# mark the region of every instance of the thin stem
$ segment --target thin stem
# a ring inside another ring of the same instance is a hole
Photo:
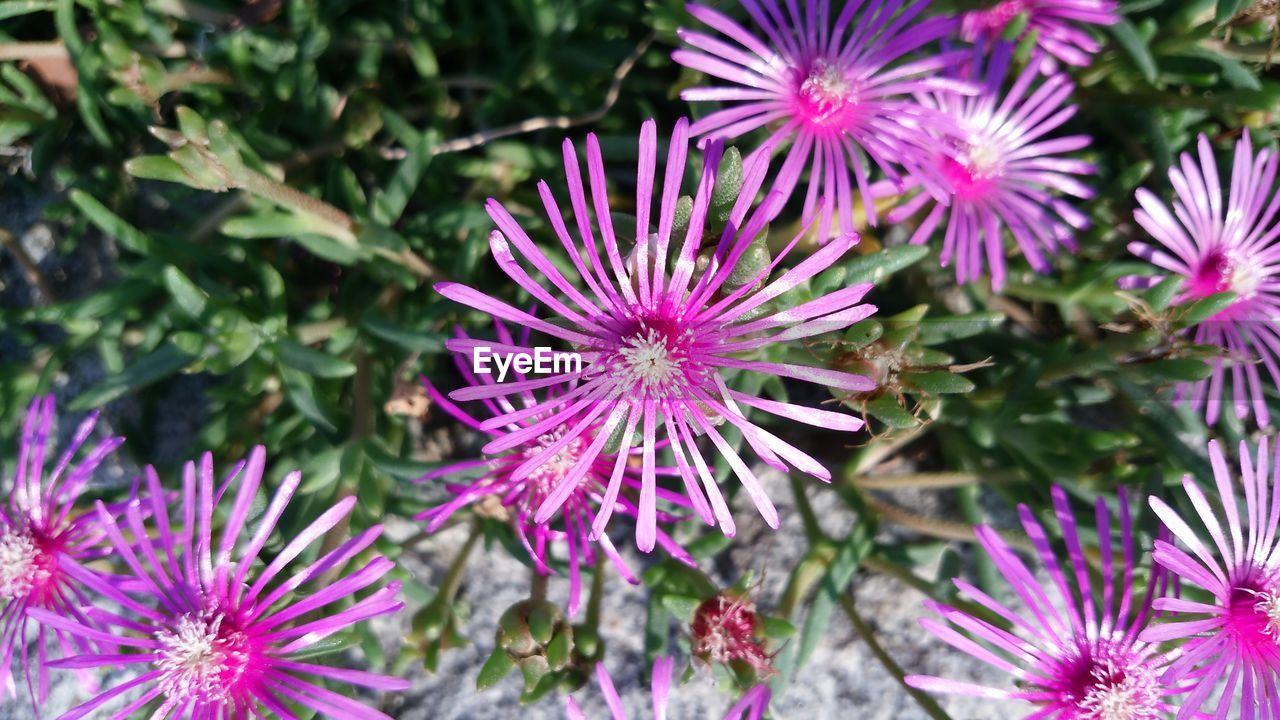
[[[806,536],[811,544],[827,538],[818,522],[816,515],[808,498],[802,483],[794,474],[789,477],[796,504],[805,532]]]
[[[865,502],[879,517],[912,530],[926,536],[946,540],[966,542],[976,542],[972,524],[951,521],[919,515],[866,494]],[[1000,536],[1012,547],[1034,553],[1035,548],[1026,538],[1001,531]]]
[[[462,547],[452,561],[447,571],[436,598],[444,598],[444,602],[453,602],[460,588],[465,568],[470,556],[482,535],[479,520],[472,522],[471,529],[467,539]]]
[[[598,555],[594,567],[589,597],[584,619],[585,627],[593,629],[598,628],[600,619],[602,602],[604,594],[605,577],[603,555]]]
[[[545,601],[546,599],[548,584],[548,577],[542,573],[536,568],[530,567],[530,596],[532,600],[539,602]]]
[[[872,477],[861,476],[854,479],[854,484],[861,489],[886,490],[909,489],[944,489],[961,487],[983,483],[1006,482],[1011,477],[1004,473],[994,473],[983,477],[973,473],[951,472],[936,472],[934,473],[919,473],[904,475],[887,475]]]
[[[905,683],[905,672],[887,652],[875,637],[874,633],[857,611],[851,592],[841,594],[840,598],[841,606],[857,633],[864,640],[875,657],[928,715],[936,720],[951,720],[950,716],[929,696]]]

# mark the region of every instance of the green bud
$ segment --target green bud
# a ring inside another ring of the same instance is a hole
[[[573,638],[575,651],[584,657],[589,658],[596,658],[601,647],[599,635],[596,629],[585,625],[579,625],[575,627]]]
[[[743,175],[742,157],[736,147],[730,147],[724,151],[718,167],[716,181],[711,197],[710,212],[712,223],[715,227],[724,227],[742,189]]]
[[[546,650],[546,658],[551,669],[558,671],[564,668],[569,662],[574,644],[574,635],[571,627],[565,626],[557,631],[548,644]]]
[[[740,288],[749,283],[762,282],[767,278],[763,275],[771,262],[771,256],[767,244],[767,237],[768,233],[767,229],[754,239],[743,253],[731,271],[725,282],[726,288],[730,290]]]
[[[532,691],[551,670],[546,657],[538,655],[521,658],[517,661],[517,665],[523,677],[526,692]]]
[[[481,669],[477,677],[476,686],[478,690],[485,690],[498,682],[510,672],[515,666],[508,654],[499,646],[490,655]]]
[[[691,196],[685,195],[678,198],[674,213],[673,225],[671,238],[673,243],[678,249],[682,245],[684,238],[688,231],[690,219],[692,213],[693,201]]]
[[[556,608],[547,603],[539,603],[529,610],[528,625],[532,639],[540,645],[545,645],[550,641],[555,628],[558,612]]]

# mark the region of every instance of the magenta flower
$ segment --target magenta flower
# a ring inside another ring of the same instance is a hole
[[[700,517],[732,535],[735,526],[712,473],[694,441],[704,435],[729,464],[770,527],[778,527],[777,513],[755,474],[716,426],[724,421],[741,431],[747,444],[768,464],[785,469],[790,465],[826,481],[831,475],[818,461],[746,418],[747,408],[830,429],[856,432],[863,423],[850,415],[771,400],[729,389],[723,373],[741,372],[804,380],[851,392],[870,390],[874,383],[860,375],[758,358],[761,349],[846,327],[874,313],[874,306],[858,304],[871,285],[858,285],[791,306],[781,296],[830,266],[858,241],[856,235],[844,235],[770,280],[799,237],[743,282],[728,283],[754,239],[776,215],[781,201],[775,193],[754,211],[751,206],[763,181],[768,159],[758,158],[744,165],[742,189],[718,243],[698,261],[721,150],[719,142],[709,147],[683,239],[672,235],[688,147],[688,124],[681,120],[671,137],[655,234],[650,228],[657,149],[656,125],[646,121],[640,135],[635,237],[647,238],[627,254],[613,226],[598,140],[590,134],[587,151],[593,215],[588,208],[574,145],[564,142],[564,157],[578,238],[572,237],[547,184],[539,185],[548,219],[589,294],[584,294],[549,260],[502,205],[491,199],[486,207],[499,229],[490,235],[491,251],[505,274],[561,319],[545,321],[470,287],[448,282],[435,286],[444,297],[566,342],[581,352],[584,370],[455,391],[451,397],[475,400],[519,395],[533,389],[560,386],[564,391],[530,408],[509,409],[481,424],[488,430],[523,419],[540,418],[485,445],[485,453],[504,453],[556,430],[560,435],[510,471],[509,481],[521,481],[559,457],[572,443],[581,446],[574,461],[534,514],[535,523],[547,523],[595,468],[607,440],[621,428],[619,457],[629,457],[634,445],[641,451],[641,483],[637,512],[637,544],[647,553],[656,543],[657,451],[660,441],[668,441],[690,504]],[[590,536],[600,537],[617,503],[627,463],[614,462]],[[473,345],[451,340],[450,349],[470,355]],[[512,252],[512,246],[540,277],[532,278]],[[499,350],[533,354],[534,348],[511,346]]]
[[[923,619],[920,624],[942,641],[1011,676],[1015,686],[1006,690],[936,677],[908,676],[909,685],[931,692],[1023,701],[1037,706],[1026,717],[1067,720],[1157,720],[1173,709],[1169,696],[1186,690],[1169,685],[1162,677],[1177,651],[1165,651],[1138,636],[1151,618],[1152,599],[1167,586],[1168,576],[1152,575],[1144,598],[1135,606],[1134,540],[1126,493],[1119,493],[1121,564],[1117,567],[1111,527],[1113,521],[1103,498],[1096,500],[1096,518],[1102,587],[1096,585],[1064,490],[1052,487],[1053,504],[1071,565],[1063,568],[1054,556],[1049,536],[1025,505],[1019,505],[1021,522],[1035,548],[1049,582],[1031,571],[992,527],[975,528],[980,546],[996,565],[1025,609],[1025,613],[1013,609],[959,578],[953,581],[971,600],[1002,620],[1001,626],[942,603],[925,603],[946,622]]]
[[[1227,718],[1238,698],[1241,719],[1280,717],[1280,693],[1277,689],[1277,675],[1280,671],[1280,544],[1276,535],[1280,520],[1280,443],[1273,459],[1268,457],[1268,440],[1259,441],[1255,463],[1250,460],[1247,445],[1240,443],[1240,465],[1245,504],[1242,515],[1234,488],[1233,475],[1216,440],[1208,445],[1221,511],[1215,511],[1197,483],[1188,474],[1182,481],[1188,498],[1213,542],[1211,546],[1164,500],[1152,496],[1150,505],[1165,525],[1190,553],[1169,542],[1156,541],[1154,560],[1187,584],[1209,592],[1208,603],[1192,599],[1165,598],[1157,601],[1155,607],[1192,618],[1148,627],[1141,636],[1146,642],[1182,641],[1182,656],[1168,668],[1168,678],[1194,677],[1195,688],[1183,703],[1180,718],[1197,713],[1220,687],[1221,694],[1214,717]]]
[[[914,245],[926,242],[943,220],[947,221],[940,261],[944,267],[955,261],[957,283],[978,279],[985,264],[990,268],[992,289],[1000,291],[1006,279],[1003,232],[1006,227],[1030,265],[1041,273],[1051,269],[1044,253],[1055,254],[1060,245],[1074,251],[1074,231],[1089,227],[1088,218],[1058,197],[1058,193],[1084,198],[1092,197],[1092,191],[1073,176],[1094,173],[1092,164],[1059,155],[1089,146],[1089,136],[1046,137],[1075,114],[1076,107],[1064,104],[1074,88],[1069,78],[1057,73],[1038,85],[1039,73],[1030,66],[1021,72],[1007,93],[1003,90],[1014,47],[1003,42],[992,51],[984,69],[982,52],[974,51],[955,76],[981,82],[981,93],[968,97],[945,92],[922,95],[922,103],[952,118],[960,129],[956,138],[943,144],[931,161],[944,179],[946,203],[923,191],[887,216],[888,222],[899,223],[925,206],[933,206],[910,240]]]
[[[355,497],[345,498],[318,516],[259,568],[255,564],[302,479],[297,471],[286,476],[262,513],[247,544],[240,541],[261,483],[266,455],[260,446],[216,487],[211,454],[204,454],[198,471],[192,462],[184,470],[179,518],[171,517],[158,477],[150,467],[146,473],[148,499],[133,498],[123,512],[123,526],[99,503],[97,519],[129,573],[118,585],[76,562],[68,562],[65,572],[123,610],[120,616],[97,605],[84,611],[110,632],[94,628],[79,619],[45,611],[32,613],[46,627],[78,637],[132,650],[127,653],[88,652],[50,664],[73,669],[131,666],[137,674],[63,715],[62,720],[104,716],[98,709],[131,691],[142,693],[110,717],[123,719],[154,701],[158,705],[150,718],[199,718],[296,717],[289,705],[305,708],[325,717],[358,720],[389,717],[359,702],[323,687],[319,679],[379,690],[405,690],[409,684],[402,679],[310,662],[298,656],[323,639],[362,620],[399,611],[398,583],[390,583],[339,610],[333,606],[372,586],[395,565],[377,555],[353,572],[340,574],[343,567],[371,546],[382,530],[376,524],[280,581],[284,569],[353,510]],[[214,545],[214,509],[238,482],[238,488]],[[151,514],[152,528],[143,525],[144,510]]]
[[[34,611],[40,610],[92,624],[81,608],[89,603],[81,583],[67,572],[66,565],[72,561],[87,562],[106,555],[100,544],[103,536],[93,517],[76,508],[82,492],[100,463],[124,441],[119,437],[100,441],[74,467],[70,465],[95,428],[98,412],[91,413],[77,429],[70,444],[49,475],[45,476],[55,405],[52,395],[36,398],[29,406],[22,428],[16,472],[12,479],[7,506],[0,509],[0,647],[4,650],[0,661],[4,674],[3,694],[16,696],[15,684],[10,674],[15,649],[24,668],[27,688],[34,704],[44,704],[49,690],[47,667],[49,652],[87,652],[95,647],[94,639],[74,637],[56,629],[46,629],[28,621]],[[36,657],[29,656],[28,631],[36,628]]]
[[[833,21],[829,0],[805,3],[802,11],[791,1],[784,12],[774,0],[742,0],[742,4],[764,35],[761,39],[716,9],[689,3],[689,13],[725,38],[682,28],[676,32],[689,48],[674,51],[673,60],[729,84],[683,90],[684,100],[724,102],[728,106],[697,121],[690,130],[696,136],[729,139],[768,125],[772,127],[771,139],[753,153],[769,154],[780,143],[790,142],[790,150],[775,179],[772,189],[789,198],[807,163],[810,177],[803,208],[805,221],[820,217],[817,230],[821,242],[829,238],[833,215],[842,234],[854,231],[852,187],[856,186],[871,225],[876,225],[876,212],[868,180],[869,164],[880,168],[888,177],[898,179],[900,168],[923,179],[929,189],[939,188],[942,180],[928,161],[939,148],[939,137],[954,129],[946,117],[916,102],[913,95],[925,91],[967,91],[966,87],[938,74],[956,62],[961,53],[947,53],[904,60],[906,56],[955,32],[956,20],[944,17],[920,19],[928,0],[847,1]]]
[[[1205,135],[1198,138],[1199,163],[1188,153],[1181,154],[1180,165],[1170,169],[1169,177],[1177,196],[1171,210],[1150,191],[1138,189],[1135,219],[1163,248],[1133,241],[1130,251],[1162,269],[1186,279],[1174,303],[1185,303],[1230,290],[1237,298],[1231,305],[1194,327],[1194,343],[1222,346],[1230,357],[1214,358],[1211,378],[1191,385],[1183,383],[1176,388],[1175,403],[1189,401],[1196,410],[1204,409],[1207,423],[1216,424],[1220,414],[1224,382],[1228,384],[1236,416],[1243,420],[1252,412],[1262,427],[1271,424],[1258,365],[1264,366],[1274,384],[1280,382],[1280,223],[1275,221],[1280,208],[1280,194],[1275,193],[1278,159],[1269,148],[1254,155],[1247,132],[1236,146],[1229,195],[1225,204],[1213,152]],[[1131,277],[1122,279],[1122,287],[1143,288],[1156,284],[1162,277]]]
[[[658,657],[652,665],[652,711],[654,720],[664,720],[667,716],[666,708],[675,670],[675,659],[670,657]],[[767,685],[761,684],[748,689],[726,713],[723,720],[762,720],[771,698],[771,691]],[[612,720],[626,720],[622,702],[612,680],[603,663],[596,663],[596,676]],[[573,696],[565,696],[565,712],[569,720],[587,720]]]
[[[1025,14],[1028,22],[1021,36],[1036,32],[1036,45],[1054,58],[1073,66],[1087,66],[1100,46],[1091,34],[1075,25],[1110,25],[1119,22],[1118,4],[1113,0],[1003,0],[986,9],[967,12],[962,17],[960,34],[963,39],[987,48],[1000,41],[1008,26],[1015,18]],[[1048,71],[1053,71],[1053,62],[1040,64]]]
[[[534,514],[594,439],[598,427],[586,429],[581,437],[560,449],[557,455],[523,478],[513,479],[513,470],[564,435],[560,428],[532,438],[497,457],[447,464],[417,479],[420,483],[442,478],[450,481],[448,488],[454,495],[450,501],[422,512],[416,519],[427,521],[427,531],[434,532],[459,509],[492,497],[506,514],[537,572],[551,575],[551,548],[563,544],[568,559],[570,589],[568,603],[569,615],[577,614],[581,593],[580,567],[595,564],[595,551],[588,535],[616,464],[623,464],[622,485],[638,491],[642,485],[637,471],[626,461],[639,455],[641,451],[633,448],[629,456],[619,455],[617,459],[599,455],[589,466],[550,522],[534,523]],[[434,405],[465,425],[496,437],[525,428],[539,420],[538,416],[514,420],[501,429],[490,428],[440,394],[430,382],[422,378]],[[454,393],[461,400],[493,386],[493,375],[476,375],[458,354],[457,367],[471,387]],[[639,583],[606,534],[599,535],[599,547],[629,583]],[[680,561],[696,566],[686,551],[659,528],[656,535],[658,544]],[[499,343],[509,346],[529,346],[529,331],[526,327],[517,341],[501,321],[495,323]],[[613,511],[634,518],[639,510],[627,495],[619,493],[613,500]],[[514,409],[505,398],[491,399],[480,399],[490,416],[500,416]],[[656,491],[661,499],[685,507],[688,503],[682,497],[661,487]],[[539,404],[531,390],[517,394],[522,407],[535,407]],[[485,345],[459,332],[458,343]],[[459,475],[482,473],[464,484],[456,481]],[[655,472],[666,475],[676,474],[674,469],[658,467]],[[525,374],[515,373],[518,381],[527,381]],[[673,519],[659,512],[659,520]]]

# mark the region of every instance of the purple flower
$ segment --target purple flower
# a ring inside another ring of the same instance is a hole
[[[95,648],[95,639],[70,636],[59,630],[39,627],[36,633],[36,657],[29,656],[28,632],[36,624],[28,620],[37,609],[92,625],[80,607],[89,603],[81,583],[68,572],[66,566],[73,561],[85,562],[103,557],[101,529],[96,526],[96,517],[81,512],[77,507],[80,496],[99,464],[124,441],[119,437],[101,441],[71,468],[72,462],[95,428],[98,412],[91,413],[77,428],[71,443],[46,476],[50,434],[55,414],[55,401],[52,395],[36,398],[29,407],[22,427],[16,473],[12,478],[7,505],[0,510],[0,647],[3,651],[4,695],[15,696],[15,685],[9,673],[16,648],[33,702],[43,704],[49,692],[47,662],[50,652],[85,652]]]
[[[1184,277],[1184,283],[1174,303],[1185,303],[1230,290],[1237,299],[1229,306],[1195,327],[1194,343],[1222,346],[1230,355],[1214,359],[1211,378],[1191,385],[1178,385],[1175,402],[1189,401],[1196,410],[1204,408],[1207,423],[1218,422],[1224,382],[1229,384],[1236,417],[1246,419],[1252,411],[1261,426],[1269,425],[1270,419],[1258,366],[1261,362],[1274,383],[1280,383],[1280,263],[1280,223],[1275,222],[1280,208],[1280,194],[1275,193],[1278,157],[1267,148],[1254,155],[1247,132],[1236,146],[1229,195],[1225,207],[1216,163],[1207,137],[1198,137],[1199,163],[1188,153],[1181,154],[1179,166],[1170,169],[1169,176],[1177,196],[1171,210],[1147,189],[1138,189],[1137,198],[1141,208],[1134,213],[1137,221],[1162,247],[1133,242],[1130,251],[1162,269]],[[1122,287],[1140,288],[1153,286],[1162,277],[1131,277],[1122,279]]]
[[[724,102],[728,106],[704,117],[690,128],[695,136],[731,139],[767,125],[773,127],[770,140],[755,152],[769,154],[780,142],[792,144],[772,188],[789,198],[807,163],[810,177],[803,208],[805,221],[820,216],[817,231],[821,242],[829,238],[833,213],[842,234],[854,231],[853,185],[859,192],[870,223],[876,225],[876,213],[868,179],[867,159],[891,178],[898,178],[900,167],[923,179],[931,190],[940,187],[942,180],[928,161],[939,148],[938,136],[954,128],[945,117],[916,102],[912,95],[924,91],[969,90],[937,74],[957,61],[958,52],[902,60],[906,56],[953,33],[957,22],[949,17],[918,18],[929,4],[927,0],[848,1],[834,18],[828,0],[806,3],[802,11],[791,1],[783,11],[774,0],[742,0],[742,4],[764,35],[758,37],[719,11],[697,4],[688,5],[689,13],[724,38],[682,28],[677,33],[689,48],[675,51],[672,57],[678,63],[725,81],[728,85],[687,89],[681,95],[684,100]]]
[[[1021,38],[1035,31],[1037,46],[1064,63],[1076,66],[1087,66],[1100,47],[1096,40],[1087,32],[1076,27],[1075,24],[1096,25],[1110,25],[1119,22],[1118,5],[1114,0],[1003,0],[986,9],[967,12],[962,17],[960,34],[964,40],[988,47],[1001,39],[1010,23],[1020,15],[1026,15],[1027,23]],[[1053,71],[1053,62],[1040,64],[1048,71]]]
[[[1061,567],[1054,554],[1049,536],[1025,505],[1019,505],[1020,520],[1042,563],[1047,582],[1027,567],[993,528],[976,528],[979,544],[1001,572],[1025,610],[1020,613],[959,578],[954,584],[986,612],[1000,619],[1000,625],[953,607],[930,601],[925,603],[946,622],[923,619],[920,624],[942,641],[1013,677],[1015,688],[1002,689],[935,677],[908,676],[908,684],[926,691],[1025,701],[1038,707],[1029,717],[1086,720],[1121,718],[1132,720],[1158,720],[1172,709],[1168,696],[1186,690],[1172,686],[1161,677],[1177,651],[1164,651],[1138,637],[1150,618],[1153,598],[1167,586],[1168,576],[1152,575],[1144,599],[1135,607],[1134,541],[1126,493],[1119,493],[1121,565],[1117,568],[1110,512],[1101,496],[1095,505],[1101,580],[1095,582],[1067,497],[1059,486],[1052,487],[1053,504],[1070,561],[1069,567]]]
[[[766,399],[730,389],[723,374],[729,371],[805,380],[849,392],[870,390],[874,384],[864,376],[759,358],[758,350],[846,327],[874,313],[874,306],[858,304],[871,285],[858,285],[792,305],[782,296],[830,266],[858,241],[856,235],[841,236],[791,268],[769,278],[799,240],[798,236],[761,268],[729,282],[757,236],[776,215],[782,200],[774,193],[758,208],[751,208],[766,171],[767,159],[758,158],[743,165],[743,185],[719,240],[701,248],[722,146],[714,142],[708,149],[683,238],[672,236],[688,146],[688,124],[681,120],[671,137],[655,234],[650,227],[658,144],[654,122],[645,122],[640,133],[635,236],[644,239],[628,254],[614,229],[598,140],[590,134],[587,151],[593,216],[584,190],[575,147],[566,140],[563,153],[578,238],[572,237],[547,184],[538,184],[548,219],[588,293],[582,293],[534,243],[503,205],[491,199],[486,208],[499,228],[489,236],[492,253],[505,274],[560,319],[545,321],[470,287],[448,282],[435,286],[444,297],[568,343],[581,353],[585,370],[456,391],[451,397],[475,400],[517,395],[535,389],[561,385],[563,391],[532,407],[507,410],[481,424],[494,429],[524,418],[541,418],[486,444],[485,453],[503,453],[556,430],[560,435],[509,472],[510,481],[521,481],[559,457],[570,444],[580,444],[576,459],[539,507],[533,521],[545,524],[578,489],[583,476],[595,469],[606,442],[620,429],[619,457],[629,457],[633,446],[641,450],[641,483],[637,512],[637,544],[646,553],[656,545],[658,442],[668,441],[690,504],[701,518],[733,535],[734,523],[712,473],[694,441],[704,435],[728,463],[769,525],[777,528],[778,515],[756,476],[717,427],[724,422],[738,429],[757,455],[776,468],[793,466],[825,481],[831,476],[816,460],[745,417],[748,408],[829,429],[856,432],[863,423],[850,415]],[[618,501],[627,463],[614,462],[590,536],[600,537]],[[471,342],[450,341],[450,350],[471,354]],[[511,346],[500,350],[533,354],[534,348]],[[531,278],[511,248],[540,276]]]
[[[654,720],[663,720],[667,717],[666,708],[674,674],[675,659],[670,657],[658,657],[652,665],[652,711]],[[723,720],[761,720],[771,699],[771,691],[767,685],[761,684],[748,689],[727,712]],[[613,682],[603,663],[596,663],[596,676],[612,720],[626,720],[626,715],[622,706],[621,698],[616,690]],[[565,712],[569,720],[586,720],[586,716],[572,696],[565,696]]]
[[[933,206],[911,239],[912,244],[925,243],[943,220],[947,221],[940,264],[955,263],[957,283],[978,279],[985,263],[990,269],[993,290],[1002,289],[1006,276],[1002,231],[1007,228],[1031,266],[1042,273],[1051,269],[1041,249],[1053,255],[1060,245],[1075,250],[1074,231],[1088,227],[1088,218],[1057,196],[1056,192],[1087,199],[1094,193],[1073,176],[1094,173],[1092,164],[1059,155],[1089,146],[1089,136],[1045,137],[1075,115],[1076,107],[1064,104],[1074,88],[1069,78],[1059,73],[1036,85],[1039,74],[1032,66],[1021,71],[1007,94],[1003,89],[1013,52],[1011,44],[996,45],[983,69],[983,53],[977,50],[955,75],[960,79],[982,81],[980,94],[967,97],[945,92],[924,94],[920,101],[953,119],[960,130],[955,139],[945,142],[930,160],[944,179],[946,203],[924,191],[886,217],[895,224],[926,206]]]
[[[286,476],[260,516],[247,543],[240,542],[260,487],[266,456],[260,446],[220,484],[215,484],[211,454],[185,466],[178,518],[171,517],[159,479],[151,467],[145,472],[149,498],[134,497],[123,512],[123,525],[99,503],[97,519],[129,574],[118,585],[77,563],[69,562],[65,572],[122,609],[122,616],[98,606],[84,611],[110,632],[97,629],[76,618],[44,611],[32,611],[42,624],[60,632],[132,650],[126,653],[88,652],[50,664],[75,669],[132,666],[137,674],[63,715],[62,720],[103,716],[98,709],[131,691],[142,693],[110,717],[123,718],[154,701],[159,705],[151,717],[238,718],[274,714],[284,718],[295,717],[286,704],[296,704],[326,717],[362,720],[387,716],[357,701],[323,687],[318,679],[380,690],[405,690],[409,684],[401,679],[309,662],[301,655],[319,641],[366,619],[399,611],[398,583],[390,583],[339,610],[334,606],[371,587],[395,565],[378,555],[345,576],[340,570],[371,546],[382,530],[377,524],[289,575],[281,575],[308,547],[345,519],[355,506],[355,497],[344,498],[283,544],[260,569],[255,564],[302,479],[297,471]],[[234,497],[214,545],[214,509],[235,489]],[[144,525],[144,511],[151,515],[152,527]]]
[[[1240,465],[1245,505],[1242,515],[1234,488],[1233,475],[1216,440],[1208,443],[1217,491],[1217,512],[1189,474],[1182,481],[1189,500],[1212,541],[1211,546],[1171,507],[1157,496],[1150,499],[1151,507],[1188,552],[1170,542],[1156,541],[1154,560],[1187,584],[1208,591],[1207,603],[1192,599],[1165,598],[1156,601],[1155,608],[1192,618],[1149,627],[1141,635],[1146,642],[1181,641],[1182,656],[1169,667],[1167,675],[1174,680],[1193,676],[1196,689],[1183,701],[1181,718],[1196,713],[1220,687],[1222,693],[1213,717],[1226,718],[1238,698],[1241,719],[1280,717],[1280,693],[1277,689],[1277,675],[1280,671],[1280,541],[1280,443],[1274,456],[1269,458],[1267,438],[1259,441],[1255,464],[1250,459],[1247,445],[1240,443]]]
[[[550,521],[536,524],[532,519],[540,506],[574,466],[599,429],[598,425],[586,428],[579,438],[560,449],[550,460],[522,478],[514,479],[513,472],[527,460],[563,436],[563,429],[555,428],[529,439],[494,458],[471,460],[445,465],[417,479],[419,483],[444,478],[455,497],[416,516],[427,521],[427,531],[434,532],[460,508],[492,499],[494,506],[480,512],[506,515],[539,574],[551,574],[551,548],[562,543],[568,556],[570,588],[568,606],[570,615],[577,613],[581,592],[580,567],[594,565],[595,553],[588,535],[616,464],[623,464],[621,484],[638,491],[642,485],[637,470],[626,461],[642,453],[639,449],[613,459],[602,454],[594,459]],[[499,438],[506,432],[515,432],[538,422],[540,416],[516,419],[501,428],[491,428],[454,404],[423,377],[426,390],[436,406],[466,426]],[[457,366],[471,388],[457,391],[454,396],[464,400],[493,386],[493,375],[476,375],[458,354]],[[639,582],[606,535],[599,536],[599,547],[629,583]],[[694,559],[662,530],[657,530],[657,543],[671,555],[694,567]],[[507,346],[529,346],[529,328],[525,328],[517,341],[501,321],[495,323],[498,342]],[[505,415],[515,409],[506,398],[480,399],[490,417]],[[621,492],[614,498],[613,511],[634,518],[638,510],[633,500]],[[539,404],[532,391],[525,391],[515,397],[521,408],[535,407]],[[686,507],[688,502],[677,494],[658,487],[659,498]],[[459,330],[459,343],[485,344],[469,338]],[[481,473],[464,484],[456,480],[460,475]],[[656,468],[662,474],[675,474],[673,468]],[[527,382],[527,376],[516,372],[516,381]],[[659,519],[672,519],[659,512]],[[547,397],[556,397],[553,389]]]

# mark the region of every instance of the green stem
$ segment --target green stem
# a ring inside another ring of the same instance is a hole
[[[452,602],[456,596],[461,584],[464,569],[474,548],[482,535],[479,522],[475,521],[472,525],[468,538],[451,563],[442,582],[437,598],[443,598],[445,602]]]
[[[798,512],[802,521],[806,536],[810,544],[827,539],[819,524],[814,511],[801,482],[794,474],[789,477]]]
[[[873,632],[857,611],[851,592],[841,594],[840,598],[841,606],[857,633],[864,640],[875,657],[928,715],[936,720],[951,720],[950,716],[929,696],[906,683],[904,670],[891,657],[875,637]]]

